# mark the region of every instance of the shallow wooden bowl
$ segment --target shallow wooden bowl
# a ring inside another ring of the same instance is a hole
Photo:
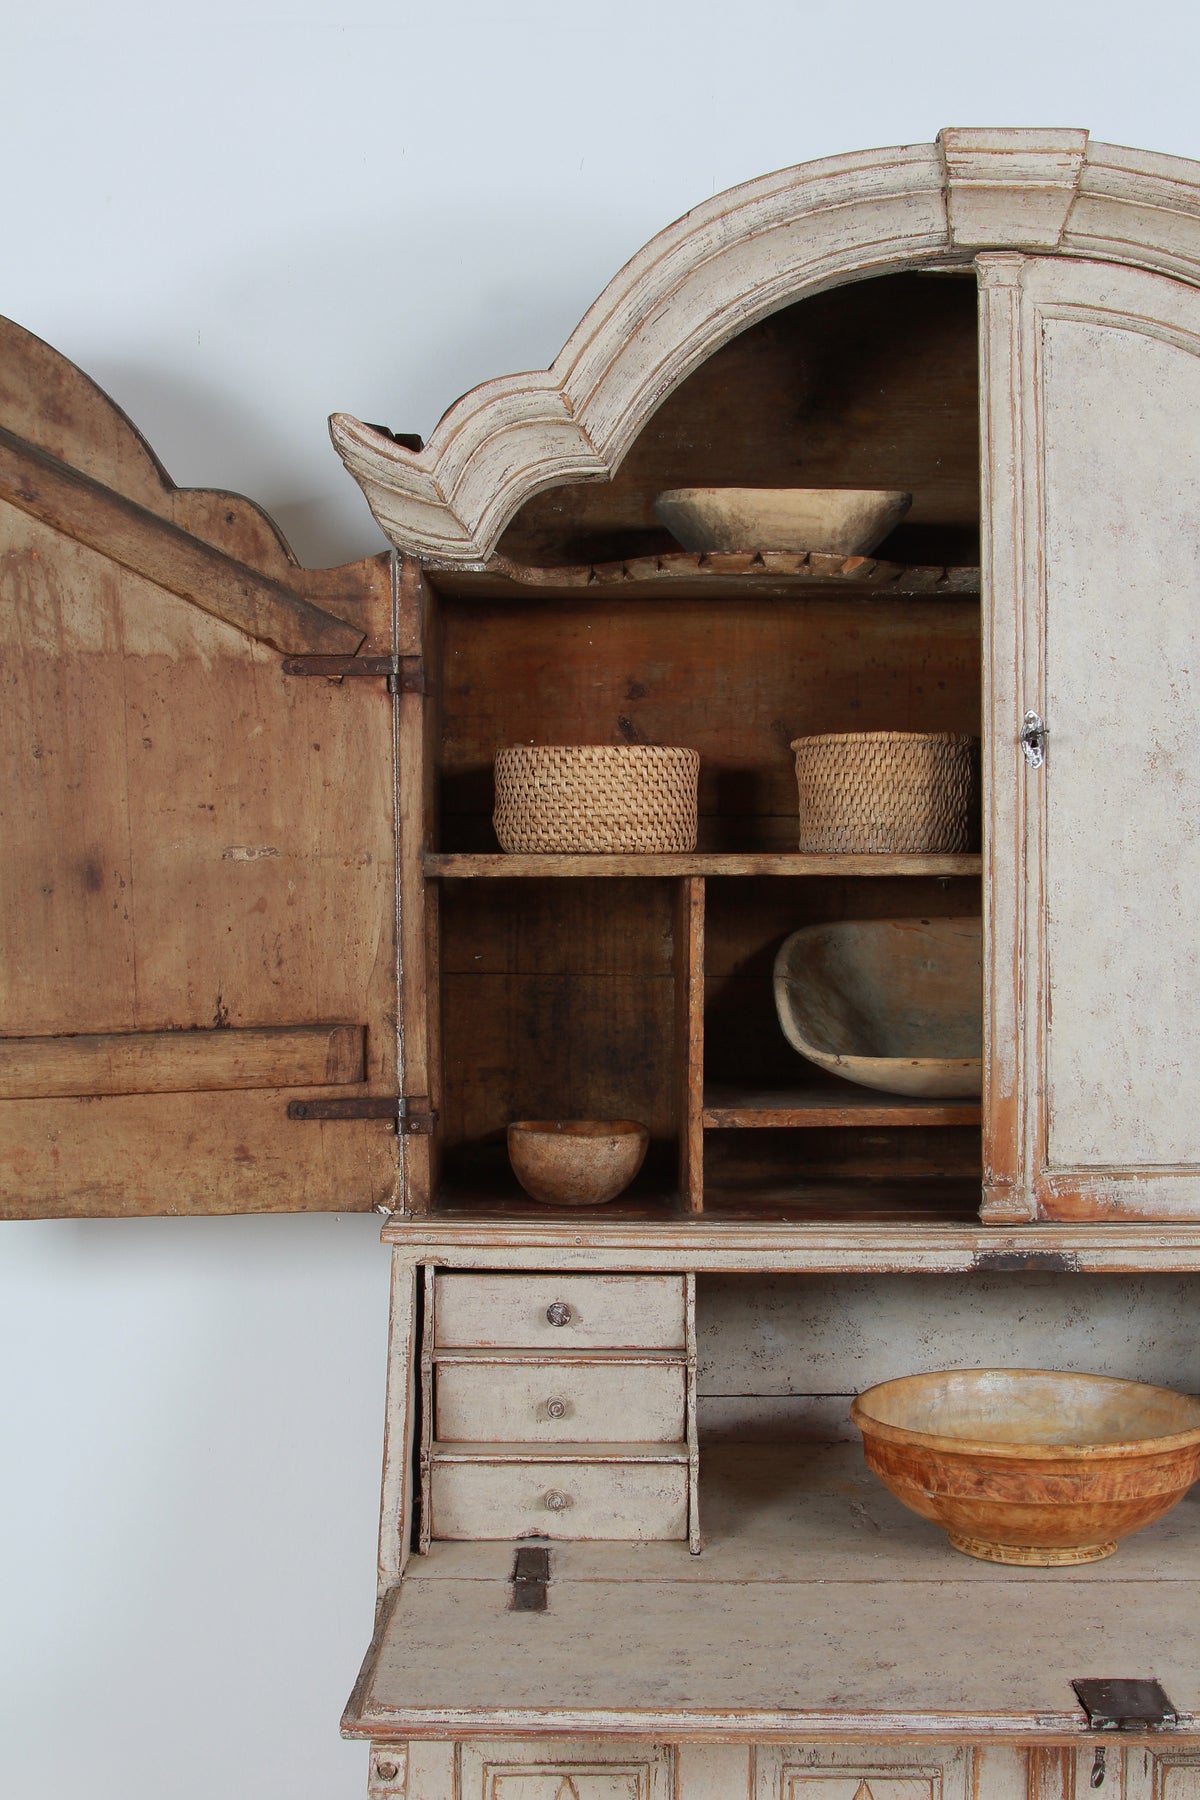
[[[883,540],[909,509],[912,494],[895,490],[824,489],[811,488],[777,489],[714,487],[667,490],[656,497],[655,510],[659,519],[685,549],[693,551],[776,551],[809,552],[846,556],[865,554]]]
[[[509,1125],[507,1137],[510,1162],[520,1184],[531,1198],[546,1204],[566,1206],[598,1205],[616,1197],[633,1181],[645,1157],[649,1136],[646,1126],[632,1121],[566,1121],[519,1121]]]
[[[1174,1391],[1136,1382],[1059,1371],[982,1369],[932,1373],[891,1380],[860,1394],[850,1410],[863,1435],[867,1465],[909,1509],[945,1528],[955,1549],[984,1560],[1033,1567],[1093,1562],[1113,1554],[1119,1541],[1171,1510],[1200,1475],[1200,1400]]]
[[[982,985],[980,920],[966,918],[841,921],[800,929],[780,946],[773,969],[777,1017],[790,1044],[807,1059],[862,1086],[896,1094],[942,1098],[976,1096],[981,1092]]]

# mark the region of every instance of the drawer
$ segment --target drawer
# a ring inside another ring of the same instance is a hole
[[[434,1539],[507,1540],[533,1536],[564,1540],[577,1539],[674,1540],[687,1536],[688,1470],[685,1462],[598,1463],[547,1461],[434,1461],[431,1472],[432,1534]]]
[[[678,1442],[685,1436],[685,1368],[681,1362],[591,1361],[554,1362],[453,1358],[437,1363],[435,1433],[440,1442]]]
[[[439,1346],[524,1347],[566,1350],[577,1346],[619,1348],[684,1348],[685,1290],[683,1277],[626,1275],[478,1274],[452,1272],[436,1277],[435,1345]]]

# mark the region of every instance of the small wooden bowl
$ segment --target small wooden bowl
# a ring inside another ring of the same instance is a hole
[[[982,1369],[931,1373],[900,1378],[870,1388],[854,1401],[850,1414],[863,1434],[867,1465],[909,1509],[947,1529],[952,1547],[981,1560],[1037,1567],[1092,1562],[1114,1554],[1118,1541],[1170,1511],[1200,1476],[1200,1399],[1141,1383],[1060,1371]]]
[[[507,1136],[510,1162],[519,1182],[532,1199],[545,1204],[575,1207],[602,1204],[615,1198],[631,1183],[643,1163],[649,1139],[647,1127],[635,1121],[520,1121],[509,1124]]]

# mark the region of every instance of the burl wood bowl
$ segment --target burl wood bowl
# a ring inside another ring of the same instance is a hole
[[[647,1127],[634,1121],[520,1121],[509,1124],[507,1137],[510,1162],[520,1184],[531,1198],[545,1204],[575,1207],[601,1204],[615,1198],[633,1181],[644,1160],[649,1139]]]
[[[775,1004],[780,1024],[790,1044],[806,1059],[859,1085],[891,1093],[919,1097],[971,1097],[981,1093],[982,988],[980,920],[969,917],[840,921],[804,928],[790,935],[779,948],[774,967]]]
[[[823,489],[813,488],[777,489],[714,487],[668,490],[655,497],[655,511],[659,519],[685,549],[693,551],[770,551],[813,552],[847,557],[867,553],[883,540],[909,509],[912,494],[895,490]]]
[[[1200,1475],[1200,1400],[1169,1389],[1093,1375],[1053,1371],[979,1369],[908,1376],[870,1388],[856,1399],[850,1413],[863,1434],[867,1465],[909,1509],[945,1528],[953,1548],[985,1561],[1040,1567],[1087,1563],[1111,1556],[1120,1541],[1175,1507]]]

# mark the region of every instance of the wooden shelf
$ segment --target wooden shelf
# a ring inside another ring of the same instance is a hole
[[[977,1126],[981,1121],[981,1104],[975,1099],[910,1099],[844,1083],[833,1089],[750,1092],[723,1086],[705,1090],[702,1118],[704,1129],[822,1128],[848,1126]]]
[[[586,596],[602,592],[637,598],[705,596],[716,600],[748,595],[823,597],[839,592],[866,599],[898,597],[978,599],[980,591],[979,567],[909,566],[862,556],[849,557],[776,551],[695,553],[680,551],[606,562],[553,566],[527,565],[499,555],[471,569],[426,567],[433,581],[444,593],[481,598]]]
[[[704,1184],[703,1212],[688,1212],[676,1193],[634,1188],[612,1202],[593,1207],[561,1208],[539,1205],[502,1178],[473,1187],[457,1182],[440,1193],[432,1213],[421,1216],[422,1226],[436,1230],[441,1223],[489,1222],[498,1228],[506,1224],[535,1222],[569,1228],[573,1222],[590,1236],[608,1226],[677,1224],[684,1227],[713,1219],[745,1223],[898,1224],[978,1223],[980,1180],[945,1176],[879,1178],[788,1175]]]
[[[626,854],[621,855],[465,853],[429,853],[422,859],[425,876],[478,879],[658,877],[697,876],[882,877],[969,877],[982,873],[982,857],[973,854],[939,855],[748,853]]]

